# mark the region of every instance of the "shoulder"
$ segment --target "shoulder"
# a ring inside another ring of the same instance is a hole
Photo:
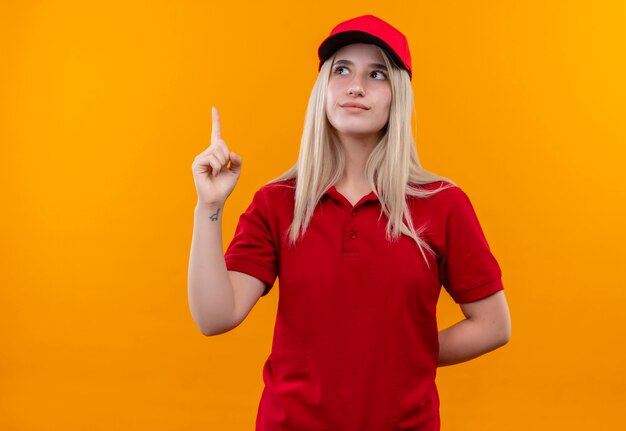
[[[295,195],[295,190],[296,186],[295,179],[285,179],[287,180],[273,181],[269,182],[260,187],[256,194],[261,195],[264,199],[268,200],[273,201],[284,199],[291,197],[292,200]]]
[[[414,189],[424,192],[417,196],[410,196],[410,204],[413,211],[427,213],[440,220],[447,220],[455,213],[460,212],[464,213],[473,208],[470,199],[464,190],[459,186],[453,183],[446,181],[438,181],[426,184],[411,184]]]
[[[295,179],[286,179],[288,180],[272,181],[267,183],[260,187],[255,193],[253,197],[253,203],[261,208],[268,218],[274,215],[280,215],[280,217],[287,217],[293,213],[295,198]]]
[[[414,196],[407,196],[411,199],[418,200],[426,199],[432,201],[436,201],[439,203],[454,203],[461,199],[467,198],[467,196],[463,190],[457,185],[448,181],[442,180],[424,184],[419,184],[413,183],[409,186],[414,190],[418,191],[420,195]]]

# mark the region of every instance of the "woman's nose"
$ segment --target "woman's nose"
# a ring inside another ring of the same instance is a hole
[[[358,94],[362,95],[364,94],[364,90],[361,84],[357,82],[352,82],[349,86],[347,92],[350,95],[354,95]]]
[[[347,91],[349,95],[361,94],[362,96],[365,92],[363,84],[363,77],[359,74],[354,74],[353,78],[349,83]]]

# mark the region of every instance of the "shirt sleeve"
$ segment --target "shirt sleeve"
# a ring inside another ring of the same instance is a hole
[[[446,224],[445,239],[446,249],[440,264],[440,279],[444,287],[456,303],[467,303],[482,299],[504,289],[501,278],[502,273],[498,263],[491,251],[474,209],[467,195],[457,186],[457,195]]]
[[[277,265],[277,255],[276,248],[266,214],[266,203],[261,189],[255,193],[250,205],[240,217],[233,238],[224,255],[227,270],[242,272],[257,278],[263,282],[266,286],[262,296],[268,295],[277,277],[278,270]]]

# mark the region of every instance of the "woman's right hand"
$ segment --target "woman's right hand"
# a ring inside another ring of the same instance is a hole
[[[211,143],[209,147],[197,156],[196,156],[192,165],[192,170],[198,197],[198,204],[210,206],[215,205],[223,205],[228,196],[231,194],[240,175],[242,160],[240,156],[233,152],[229,151],[221,136],[221,128],[219,115],[217,110],[214,106],[212,109],[212,124]],[[230,167],[227,166],[230,160]]]

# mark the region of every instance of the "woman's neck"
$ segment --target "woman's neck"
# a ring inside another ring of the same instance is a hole
[[[345,158],[345,167],[343,176],[339,182],[337,188],[354,189],[358,191],[363,191],[370,188],[365,173],[365,165],[371,153],[381,139],[377,136],[373,136],[365,138],[349,136],[339,136],[338,138],[344,152]]]

